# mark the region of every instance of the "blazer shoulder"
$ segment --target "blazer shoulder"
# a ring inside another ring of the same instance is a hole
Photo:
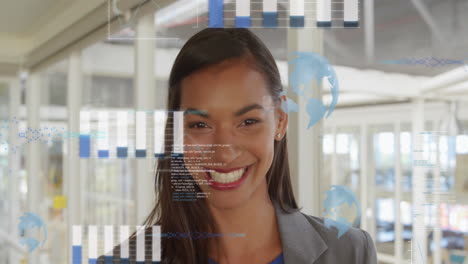
[[[328,248],[326,256],[327,255],[331,254],[340,259],[342,255],[344,260],[348,259],[348,264],[351,258],[357,259],[355,263],[377,264],[377,260],[374,242],[368,233],[364,230],[357,228],[351,227],[341,234],[338,227],[334,225],[327,225],[323,218],[316,217],[303,214],[314,228],[321,236]]]

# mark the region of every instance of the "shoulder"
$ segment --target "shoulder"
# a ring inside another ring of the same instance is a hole
[[[375,247],[371,237],[367,232],[361,229],[351,227],[343,233],[339,233],[339,228],[333,225],[326,224],[324,219],[322,218],[302,214],[319,234],[327,246],[328,248],[323,255],[322,258],[327,259],[333,259],[336,261],[345,261],[348,263],[360,263],[373,264],[377,262]],[[355,261],[351,262],[353,258]]]

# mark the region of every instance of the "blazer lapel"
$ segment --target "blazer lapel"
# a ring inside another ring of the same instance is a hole
[[[309,222],[303,214],[298,211],[290,214],[286,213],[275,203],[275,208],[283,249],[283,256],[286,264],[312,264],[328,247],[320,235]]]

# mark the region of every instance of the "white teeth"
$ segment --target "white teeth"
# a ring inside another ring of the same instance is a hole
[[[212,170],[209,172],[212,179],[217,182],[222,183],[229,183],[234,182],[240,179],[243,175],[246,169],[247,168],[243,168],[227,173],[223,173],[217,172]]]

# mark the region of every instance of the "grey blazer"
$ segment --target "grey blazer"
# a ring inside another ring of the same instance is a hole
[[[284,264],[377,264],[377,258],[374,244],[371,238],[367,232],[361,229],[351,228],[339,238],[337,229],[333,228],[329,228],[324,225],[323,219],[306,215],[300,212],[291,213],[289,214],[284,212],[277,206],[275,206],[283,250]]]

